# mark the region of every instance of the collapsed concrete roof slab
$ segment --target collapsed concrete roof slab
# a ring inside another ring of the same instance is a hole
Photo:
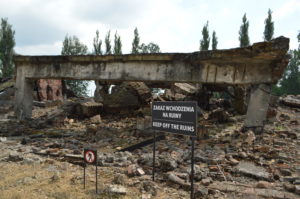
[[[289,48],[289,39],[284,37],[280,37],[268,42],[264,42],[256,43],[249,47],[224,50],[207,51],[203,51],[191,53],[172,53],[115,55],[97,56],[93,55],[73,56],[15,56],[14,59],[17,74],[16,83],[16,96],[15,109],[16,115],[19,119],[30,118],[32,110],[32,101],[33,79],[70,79],[93,80],[103,80],[108,82],[119,81],[167,82],[183,82],[217,84],[253,84],[251,95],[244,126],[248,128],[257,127],[263,127],[266,116],[271,88],[271,85],[277,82],[281,77],[288,63],[289,59],[287,52]]]
[[[207,83],[246,84],[275,83],[279,80],[288,61],[287,51],[289,47],[289,39],[284,37],[280,37],[268,42],[261,42],[245,48],[239,48],[224,50],[204,51],[189,53],[170,53],[113,55],[97,56],[93,55],[71,56],[15,56],[14,60],[17,70],[17,75],[23,74],[25,78],[38,79],[42,78],[95,80],[122,81],[182,82]]]

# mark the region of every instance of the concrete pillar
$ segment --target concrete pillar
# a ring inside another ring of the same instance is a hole
[[[255,85],[251,90],[250,100],[248,106],[246,117],[246,119],[244,123],[244,127],[247,129],[248,128],[253,128],[254,130],[258,129],[262,130],[264,123],[266,119],[269,103],[271,89],[271,85],[265,84],[261,84],[259,85]]]
[[[25,77],[24,72],[24,68],[22,67],[18,67],[17,70],[16,86],[15,101],[15,114],[18,120],[28,119],[31,118],[32,111],[33,97],[33,89],[34,85],[33,80],[27,79]]]
[[[97,102],[101,102],[101,104],[104,100],[104,98],[108,93],[109,87],[110,85],[102,81],[95,81],[96,88],[94,94],[94,100]]]

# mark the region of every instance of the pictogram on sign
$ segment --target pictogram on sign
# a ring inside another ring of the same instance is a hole
[[[84,161],[88,164],[96,164],[97,156],[97,151],[89,149],[85,149],[84,152]]]

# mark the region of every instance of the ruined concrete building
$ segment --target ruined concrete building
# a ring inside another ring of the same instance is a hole
[[[134,81],[156,83],[167,82],[171,83],[180,82],[216,85],[247,85],[251,86],[251,93],[244,126],[248,128],[262,127],[266,116],[271,88],[272,85],[277,83],[288,63],[288,59],[287,52],[289,48],[289,39],[284,37],[280,37],[268,42],[261,42],[245,48],[238,48],[225,50],[205,51],[190,53],[172,53],[115,55],[99,56],[90,55],[80,56],[15,56],[14,60],[17,74],[15,112],[19,119],[30,118],[32,110],[32,99],[33,81],[39,79],[70,79],[103,81],[113,83],[117,81]]]

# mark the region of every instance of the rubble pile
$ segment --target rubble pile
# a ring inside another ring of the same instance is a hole
[[[149,86],[141,82],[127,82],[119,85],[100,102],[91,98],[70,98],[64,101],[35,101],[32,120],[18,121],[12,117],[8,119],[0,119],[0,148],[3,152],[0,156],[0,164],[11,164],[24,165],[39,164],[52,168],[54,164],[70,163],[68,167],[75,165],[76,170],[81,172],[83,164],[82,158],[83,149],[88,147],[97,149],[99,170],[103,186],[100,191],[103,196],[110,196],[134,198],[189,198],[191,167],[191,141],[187,137],[157,132],[159,138],[156,144],[155,181],[152,181],[152,168],[153,158],[152,147],[151,114],[150,103],[153,98]],[[295,199],[300,197],[300,125],[299,96],[286,96],[274,101],[268,112],[268,120],[265,124],[263,131],[259,133],[241,128],[245,115],[237,115],[232,103],[227,99],[210,98],[207,109],[199,109],[199,134],[195,144],[194,168],[195,194],[196,198],[286,198]],[[156,96],[155,100],[176,100],[191,99],[199,94],[199,86],[190,84],[175,83],[161,95]],[[54,173],[48,180],[50,184],[60,183],[61,179],[60,174]],[[21,180],[19,184],[25,184],[33,186],[37,178],[28,177]],[[80,186],[83,180],[74,174],[69,183]],[[127,109],[123,114],[107,111],[113,109],[117,110],[123,108]],[[59,166],[55,169],[60,171]]]
[[[104,108],[108,111],[110,111],[116,109],[118,110],[123,109],[136,109],[142,106],[148,105],[152,98],[151,90],[150,89],[145,83],[141,82],[124,82],[111,88],[111,93],[108,92],[107,85],[100,85],[98,82],[96,85],[95,97],[95,101],[98,102],[103,103]]]

